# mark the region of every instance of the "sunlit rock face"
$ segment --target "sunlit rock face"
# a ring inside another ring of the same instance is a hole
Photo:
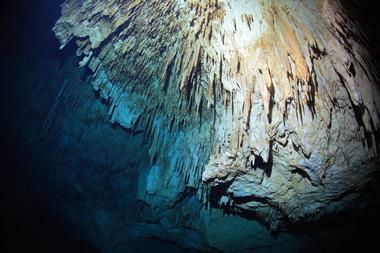
[[[78,44],[77,54],[81,59],[80,66],[90,69],[92,86],[108,104],[111,122],[131,132],[143,134],[143,142],[150,146],[151,167],[140,171],[137,198],[153,208],[151,216],[168,214],[175,208],[183,208],[181,226],[207,231],[209,225],[206,210],[211,205],[226,209],[235,214],[254,214],[276,231],[285,221],[294,222],[312,220],[362,204],[361,198],[364,188],[372,184],[372,174],[376,172],[380,105],[375,64],[368,51],[367,39],[353,17],[337,0],[298,1],[234,0],[162,0],[158,1],[124,0],[67,0],[62,7],[62,15],[53,29],[63,48],[72,39]],[[178,220],[165,219],[165,224],[178,225]]]

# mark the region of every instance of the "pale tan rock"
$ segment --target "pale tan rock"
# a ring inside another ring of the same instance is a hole
[[[62,17],[56,23],[54,31],[63,46],[74,38],[78,45],[78,54],[93,72],[93,85],[110,104],[111,121],[128,128],[144,130],[144,140],[151,145],[150,152],[155,170],[148,173],[150,182],[157,182],[151,178],[159,168],[161,181],[154,187],[141,178],[139,187],[154,196],[138,195],[144,201],[160,208],[172,207],[188,187],[197,190],[201,202],[207,202],[208,186],[226,185],[225,193],[231,200],[246,197],[252,201],[235,203],[232,208],[264,214],[270,212],[273,225],[283,216],[292,221],[317,218],[322,215],[341,210],[355,203],[349,194],[360,193],[376,168],[378,153],[375,135],[379,129],[379,87],[375,82],[377,75],[369,51],[355,37],[364,38],[362,32],[338,1],[328,0],[303,1],[267,0],[230,0],[92,1],[67,0],[63,5]]]

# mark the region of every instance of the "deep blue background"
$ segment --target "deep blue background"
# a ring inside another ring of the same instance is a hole
[[[1,37],[0,41],[1,63],[1,117],[0,121],[1,159],[1,174],[0,178],[1,192],[1,239],[0,252],[100,252],[90,243],[76,239],[66,228],[63,221],[58,218],[50,209],[38,188],[34,173],[40,169],[24,151],[25,137],[43,120],[42,116],[26,110],[28,105],[23,103],[27,97],[33,96],[33,83],[19,82],[27,71],[33,71],[36,63],[40,61],[48,62],[53,58],[57,58],[64,62],[72,52],[57,50],[59,45],[51,30],[55,20],[59,17],[61,0],[33,0],[29,1],[6,1],[1,3]],[[46,106],[51,98],[54,87],[47,87],[46,94],[46,100],[37,100],[42,106]],[[24,118],[32,118],[36,125],[23,126],[17,125]]]

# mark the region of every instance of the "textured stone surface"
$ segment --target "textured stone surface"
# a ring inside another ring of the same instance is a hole
[[[215,205],[238,214],[251,213],[257,215],[274,230],[282,226],[284,220],[292,222],[318,219],[323,216],[345,210],[360,204],[363,188],[372,184],[372,174],[376,172],[378,148],[377,138],[379,129],[379,91],[374,63],[368,51],[367,39],[350,15],[338,1],[329,0],[311,1],[254,1],[178,0],[144,1],[139,0],[115,1],[67,0],[62,7],[62,16],[57,22],[53,30],[63,46],[73,39],[78,44],[77,55],[82,58],[80,65],[90,69],[92,86],[108,104],[110,121],[129,131],[143,134],[144,143],[148,143],[152,166],[139,171],[137,197],[153,209],[151,216],[172,217],[173,208],[191,205],[196,209],[187,217],[185,210],[176,218],[186,222],[180,226],[208,232],[208,225],[202,226],[202,222],[208,215],[204,208]],[[164,227],[178,226],[178,220],[167,219]]]

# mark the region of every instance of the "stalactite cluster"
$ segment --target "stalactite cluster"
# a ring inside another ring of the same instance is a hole
[[[63,48],[72,39],[78,45],[77,54],[81,59],[80,66],[90,69],[92,86],[108,104],[111,122],[129,130],[142,133],[144,142],[149,145],[153,167],[141,176],[139,199],[161,210],[175,207],[186,195],[196,194],[200,210],[211,203],[211,195],[219,201],[219,205],[236,213],[255,212],[276,230],[284,218],[291,221],[312,220],[345,209],[357,202],[365,185],[371,184],[371,175],[376,172],[378,152],[379,112],[380,108],[378,78],[368,47],[368,41],[358,25],[340,2],[331,0],[299,1],[275,0],[154,0],[150,1],[132,0],[67,0],[62,7],[62,15],[53,29]],[[215,194],[214,188],[223,189]]]

